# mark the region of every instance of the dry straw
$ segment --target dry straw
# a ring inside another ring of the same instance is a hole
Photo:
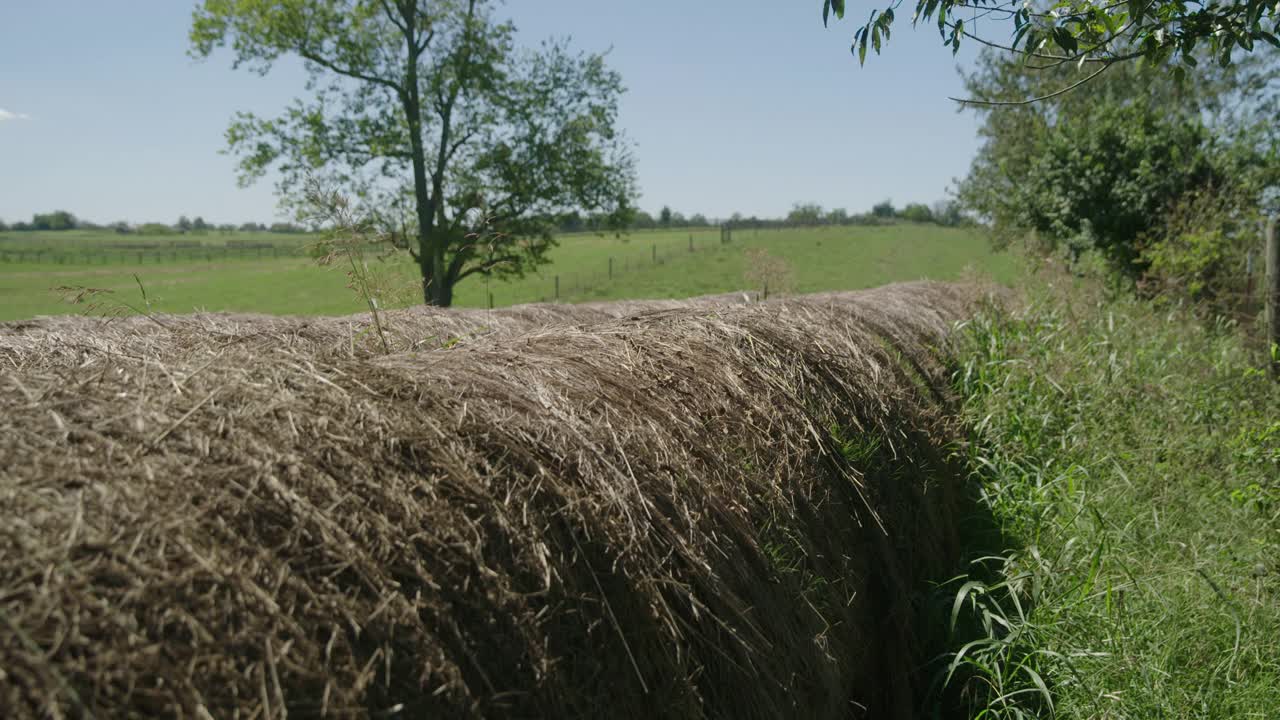
[[[0,705],[7,717],[607,717],[840,718],[910,713],[914,662],[911,592],[952,570],[960,486],[942,451],[951,438],[942,343],[981,295],[973,288],[923,283],[757,304],[730,304],[726,300],[584,307],[534,306],[490,313],[411,311],[389,317],[399,353],[378,356],[360,338],[362,319],[306,320],[203,316],[146,321],[48,320],[0,326]]]

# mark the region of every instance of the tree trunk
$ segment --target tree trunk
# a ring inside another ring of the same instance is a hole
[[[434,235],[435,205],[438,196],[433,196],[429,189],[424,147],[422,137],[421,99],[418,78],[416,39],[412,33],[406,33],[408,58],[405,84],[401,98],[409,131],[411,147],[411,161],[414,177],[415,208],[418,222],[419,265],[422,276],[424,303],[435,304],[437,279],[443,276],[437,269],[436,257],[443,254],[443,248],[437,248]]]
[[[445,249],[448,243],[446,239],[434,238],[431,273],[433,281],[430,288],[430,297],[427,302],[432,305],[443,307],[449,307],[452,302],[452,286],[445,257]]]
[[[432,290],[434,286],[432,267],[429,254],[428,256],[425,251],[428,242],[420,238],[419,243],[420,247],[425,250],[419,254],[418,262],[421,278],[422,290],[422,294],[425,304],[432,304]]]
[[[445,273],[435,276],[440,279],[432,285],[432,299],[430,303],[435,306],[444,308],[451,307],[453,300],[453,285],[447,279]]]
[[[1266,314],[1265,319],[1269,370],[1272,378],[1280,380],[1280,351],[1276,350],[1280,343],[1280,230],[1277,226],[1280,216],[1273,216],[1268,223],[1265,252],[1265,268],[1266,272],[1265,289]]]

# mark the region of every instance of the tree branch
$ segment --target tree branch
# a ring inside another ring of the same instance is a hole
[[[403,33],[409,33],[409,28],[403,22],[403,14],[398,18],[388,0],[379,0],[380,5],[388,19],[393,25]]]
[[[988,106],[1023,106],[1050,99],[1067,93],[1083,85],[1092,80],[1112,66],[1111,64],[1105,64],[1088,76],[1073,84],[1054,92],[1041,96],[1029,99],[1017,101],[990,101],[949,97],[948,99],[964,104]]]
[[[963,36],[988,47],[1028,57],[1054,61],[1050,64],[1041,66],[1032,66],[1032,69],[1040,70],[1058,66],[1070,62],[1078,62],[1110,64],[1134,59],[1141,56],[1141,52],[1130,53],[1125,55],[1103,58],[1087,57],[1090,53],[1098,51],[1116,39],[1129,26],[1126,25],[1105,41],[1089,49],[1078,53],[1072,56],[1062,56],[1040,53],[1021,49],[989,41],[966,30],[960,31]],[[954,23],[947,23],[947,27],[954,29]]]
[[[458,282],[467,277],[474,274],[487,274],[497,267],[504,264],[519,264],[521,260],[521,256],[514,254],[506,254],[488,259],[484,262],[473,266],[461,272],[454,278],[454,282]]]
[[[403,95],[404,90],[401,85],[389,79],[363,73],[354,69],[340,66],[333,62],[320,56],[313,50],[301,44],[297,49],[300,56],[307,60],[338,74],[355,79],[387,87],[396,91],[397,95]]]
[[[472,138],[479,133],[474,129],[467,132],[460,138],[450,146],[446,156],[446,161],[451,161],[456,153]]]

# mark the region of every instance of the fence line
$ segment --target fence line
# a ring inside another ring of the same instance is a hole
[[[238,247],[222,246],[175,248],[156,246],[153,250],[102,248],[96,251],[81,249],[0,249],[0,264],[103,265],[130,265],[161,264],[181,262],[202,262],[211,263],[215,261],[275,259],[306,256],[308,251],[306,247],[292,246],[259,245]]]
[[[715,235],[706,230],[688,233],[686,248],[680,248],[677,241],[669,242],[667,247],[661,248],[657,242],[650,242],[647,253],[644,249],[610,253],[597,269],[584,274],[577,272],[550,275],[549,293],[535,294],[526,299],[514,300],[512,304],[524,302],[556,302],[576,298],[594,291],[603,285],[635,271],[662,266],[693,254],[720,251],[726,245],[732,243],[733,230],[728,228],[712,229]]]
[[[691,229],[684,238],[666,236],[662,242],[651,241],[643,233],[630,236],[631,240],[601,259],[599,267],[591,270],[543,276],[547,283],[544,291],[515,290],[510,296],[500,290],[497,294],[505,304],[580,300],[603,286],[635,273],[674,263],[701,253],[722,251],[733,242],[735,234],[747,233],[751,236],[781,228],[736,228],[718,227]],[[93,247],[43,248],[16,248],[0,245],[0,265],[142,266],[181,263],[200,263],[304,257],[310,254],[310,246],[296,244],[278,245],[238,241],[222,245],[202,245],[178,246],[137,243]],[[499,301],[494,292],[486,291],[487,301],[491,305]]]

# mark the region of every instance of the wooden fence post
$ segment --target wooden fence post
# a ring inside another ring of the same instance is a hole
[[[556,275],[554,280],[555,284],[555,294],[554,296],[557,301],[560,297],[560,279],[558,275]]]
[[[1278,216],[1274,216],[1269,220],[1266,236],[1265,263],[1266,275],[1265,288],[1267,349],[1270,371],[1273,378],[1280,379],[1280,353],[1276,350],[1280,342],[1280,236],[1277,231]]]

